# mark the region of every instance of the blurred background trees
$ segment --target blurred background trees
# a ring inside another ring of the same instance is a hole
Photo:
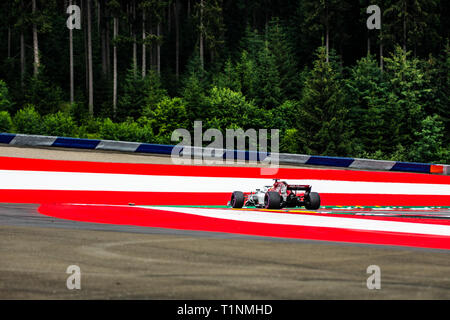
[[[182,127],[192,130],[194,120],[202,120],[205,128],[279,128],[281,151],[313,154],[377,158],[414,161],[449,162],[450,122],[450,2],[442,0],[379,0],[382,13],[382,31],[366,29],[368,1],[328,0],[136,0],[5,0],[0,3],[0,34],[4,44],[0,49],[0,127],[1,131],[92,137],[152,142],[170,143],[171,130]],[[73,29],[71,41],[66,24],[68,3],[78,5],[81,10],[81,30]]]

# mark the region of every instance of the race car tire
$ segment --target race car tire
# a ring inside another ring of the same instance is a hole
[[[234,208],[242,208],[244,204],[244,196],[243,192],[239,191],[235,191],[232,193],[231,200],[231,206]]]
[[[309,210],[315,210],[320,208],[320,197],[319,193],[315,192],[310,192],[308,196],[305,200],[305,208]]]
[[[281,197],[279,193],[278,192],[270,191],[265,194],[264,203],[264,205],[266,209],[280,209],[281,207]]]

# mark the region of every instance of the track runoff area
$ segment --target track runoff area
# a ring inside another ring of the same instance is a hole
[[[82,222],[222,233],[254,236],[364,244],[440,249],[450,250],[450,176],[392,172],[382,172],[305,168],[280,168],[275,174],[262,176],[260,168],[249,166],[228,166],[172,165],[169,158],[164,158],[165,164],[131,163],[42,159],[11,157],[0,157],[0,203],[31,203],[40,204],[38,210],[40,214],[56,218]],[[251,208],[233,209],[227,206],[232,192],[237,190],[247,192],[272,184],[274,178],[285,180],[291,184],[309,184],[321,197],[321,208],[317,210],[307,210],[301,207],[277,210]]]
[[[450,227],[448,218],[450,202],[449,177],[436,175],[338,170],[326,168],[282,166],[276,177],[293,184],[309,183],[322,196],[322,206],[317,210],[307,210],[302,207],[279,210],[268,210],[252,208],[233,209],[227,206],[232,190],[251,191],[272,183],[272,176],[260,176],[261,171],[255,164],[243,163],[222,167],[172,165],[169,157],[90,151],[8,147],[0,149],[0,299],[220,299],[284,299],[450,299],[449,265]],[[66,271],[69,265],[77,265],[81,271],[81,290],[69,290],[65,283],[70,275]],[[369,290],[368,283],[373,265],[381,269],[381,290]],[[274,304],[274,314],[280,309]]]

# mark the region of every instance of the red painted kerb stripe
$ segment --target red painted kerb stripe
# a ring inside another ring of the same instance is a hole
[[[188,192],[176,193],[154,192],[135,192],[113,191],[81,191],[59,190],[0,190],[0,202],[7,203],[73,203],[96,204],[109,204],[122,205],[132,203],[139,205],[226,205],[230,199],[231,193],[192,193]],[[450,206],[450,196],[440,195],[419,196],[417,195],[394,195],[372,194],[333,194],[321,193],[321,205],[326,206]]]
[[[296,168],[279,168],[275,174],[269,175],[261,175],[261,168],[253,167],[231,167],[209,166],[171,165],[151,164],[137,164],[79,161],[16,158],[12,157],[0,157],[0,170],[52,171],[57,172],[113,173],[122,174],[185,176],[258,178],[270,179],[274,178],[287,179],[307,179],[330,180],[373,182],[418,183],[441,184],[450,184],[450,176],[414,173],[361,171],[353,170]]]
[[[240,234],[269,237],[316,240],[339,242],[416,247],[440,249],[450,249],[450,237],[392,232],[365,231],[325,227],[311,227],[247,222],[213,218],[167,211],[130,207],[93,206],[85,205],[59,205],[45,204],[40,206],[39,212],[45,215],[57,218],[96,223],[177,229],[182,230],[189,230]]]

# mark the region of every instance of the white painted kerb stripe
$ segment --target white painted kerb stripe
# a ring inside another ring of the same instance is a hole
[[[27,135],[17,134],[10,142],[9,144],[13,145],[17,145],[46,146],[52,146],[52,144],[56,141],[57,137],[49,136],[41,136]]]
[[[450,226],[446,225],[399,222],[393,221],[386,221],[366,219],[346,218],[320,216],[304,214],[293,214],[277,213],[260,211],[242,210],[207,209],[197,208],[163,207],[143,206],[141,208],[148,208],[160,210],[165,210],[214,218],[249,222],[286,225],[320,227],[325,227],[374,231],[394,232],[446,236],[450,236]]]
[[[0,189],[45,190],[73,190],[110,191],[163,192],[230,192],[238,190],[243,191],[251,191],[273,183],[272,179],[256,178],[234,178],[212,177],[166,176],[90,173],[64,172],[34,171],[6,170],[0,170]],[[419,184],[397,183],[340,181],[330,180],[288,180],[293,184],[311,184],[314,191],[325,193],[386,194],[440,195],[450,195],[450,185],[434,184]]]

